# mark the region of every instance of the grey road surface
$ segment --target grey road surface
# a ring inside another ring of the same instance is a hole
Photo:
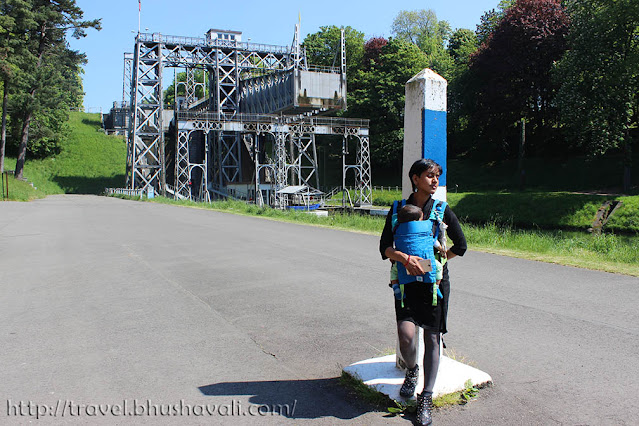
[[[410,424],[410,418],[388,418],[354,398],[336,382],[343,366],[391,351],[395,346],[392,292],[387,286],[388,264],[379,259],[376,236],[291,224],[210,211],[89,196],[56,196],[28,203],[0,203],[0,423],[149,424],[265,424],[296,423]],[[639,424],[639,405],[635,400],[639,377],[639,278],[471,252],[451,262],[452,295],[446,344],[455,356],[491,374],[496,384],[469,404],[436,411],[435,424],[546,425]]]

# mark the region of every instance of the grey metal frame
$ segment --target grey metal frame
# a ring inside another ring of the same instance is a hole
[[[276,190],[293,183],[319,187],[315,134],[338,134],[343,136],[346,146],[348,137],[358,137],[357,165],[348,165],[343,161],[343,184],[345,188],[347,171],[356,170],[358,194],[355,204],[366,205],[371,203],[370,157],[367,120],[314,117],[318,111],[292,116],[262,113],[279,110],[277,106],[289,101],[290,93],[277,89],[298,70],[315,69],[307,65],[305,51],[300,47],[299,28],[297,24],[292,47],[286,47],[226,40],[138,33],[132,63],[131,83],[132,127],[129,133],[127,164],[127,188],[146,190],[152,186],[162,194],[168,189],[176,196],[193,199],[193,187],[198,187],[199,200],[209,201],[209,191],[223,195],[226,184],[242,181],[242,154],[244,145],[253,156],[255,172],[256,203],[263,172],[274,178]],[[165,67],[185,68],[187,72],[186,90],[188,111],[176,111],[175,178],[172,189],[166,182],[164,147],[162,74]],[[202,101],[195,101],[196,82],[193,71],[199,68],[208,72],[209,97]],[[190,161],[189,147],[195,131],[203,134],[205,155],[201,164]],[[265,88],[271,88],[266,96],[248,111],[240,110],[243,93],[256,93]],[[260,164],[257,152],[263,152],[265,134],[271,134],[274,140],[274,151],[265,164]],[[341,45],[341,68],[326,70],[339,73],[346,84],[345,40],[342,30]],[[281,208],[287,207],[285,197],[276,196],[269,203]],[[201,181],[193,182],[194,169],[201,169]]]

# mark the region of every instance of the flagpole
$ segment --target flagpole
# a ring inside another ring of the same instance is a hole
[[[140,26],[141,19],[140,21],[141,9],[141,0],[138,0],[139,5],[138,16],[138,34],[140,34],[141,24]]]

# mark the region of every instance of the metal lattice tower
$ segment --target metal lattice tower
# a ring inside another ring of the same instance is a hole
[[[356,169],[357,205],[365,205],[371,202],[370,161],[367,120],[356,120],[316,117],[321,112],[346,106],[346,70],[344,34],[341,38],[341,66],[337,68],[318,68],[307,65],[305,50],[300,47],[299,28],[297,24],[292,47],[285,47],[241,42],[241,33],[233,31],[209,30],[204,38],[163,36],[159,34],[138,34],[133,60],[131,101],[134,117],[129,138],[129,153],[127,163],[127,187],[146,190],[152,186],[162,193],[169,192],[177,197],[207,201],[211,195],[228,196],[227,186],[250,179],[255,188],[255,202],[285,207],[287,200],[278,190],[294,184],[316,187],[319,185],[316,134],[341,135],[345,140],[355,135],[358,139],[357,164],[348,166],[344,163],[344,175],[351,169]],[[186,69],[186,82],[175,82],[185,86],[185,108],[172,112],[164,111],[162,88],[162,73],[165,67]],[[169,120],[174,124],[174,150],[171,182],[166,183],[164,140]],[[204,70],[208,87],[194,77],[197,69]],[[273,186],[268,199],[262,192],[263,185]],[[197,87],[202,87],[205,99],[196,99]]]
[[[123,85],[122,104],[124,105],[131,101],[132,76],[132,72],[133,60],[134,58],[132,53],[124,53],[123,81]]]

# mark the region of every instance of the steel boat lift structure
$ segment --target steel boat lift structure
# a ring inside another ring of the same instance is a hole
[[[288,208],[291,203],[292,186],[301,197],[318,194],[319,180],[316,135],[336,135],[342,137],[342,190],[350,181],[357,190],[351,206],[364,207],[372,205],[372,195],[368,120],[327,117],[322,114],[346,108],[346,67],[344,31],[341,36],[341,62],[339,67],[318,67],[307,64],[306,51],[300,47],[298,24],[291,47],[242,42],[242,32],[210,29],[203,38],[138,33],[133,56],[125,54],[125,87],[130,80],[131,125],[128,135],[126,188],[159,193],[177,198],[204,201],[219,197],[235,197],[278,208]],[[186,81],[175,82],[176,100],[173,109],[164,109],[163,78],[167,67],[186,73]],[[184,86],[185,97],[177,97],[178,86]],[[201,100],[196,97],[197,92],[206,94]],[[355,162],[349,151],[355,149]]]

